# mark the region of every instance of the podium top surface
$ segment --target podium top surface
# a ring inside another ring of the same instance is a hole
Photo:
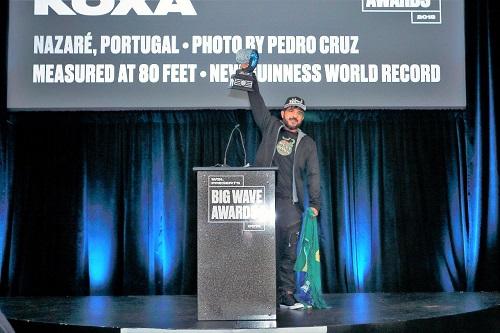
[[[278,167],[215,167],[211,166],[213,167],[193,167],[193,171],[244,171],[278,171]]]

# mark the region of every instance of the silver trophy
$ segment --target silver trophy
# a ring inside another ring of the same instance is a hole
[[[253,49],[242,49],[237,52],[236,57],[236,62],[241,65],[241,68],[236,71],[236,73],[231,76],[230,84],[230,88],[239,90],[248,91],[254,91],[253,87],[254,85],[255,79],[252,73],[256,67],[259,59],[259,55],[257,51]]]

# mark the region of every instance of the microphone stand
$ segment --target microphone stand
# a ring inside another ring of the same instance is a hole
[[[248,167],[249,165],[247,162],[247,157],[243,136],[241,130],[239,129],[240,125],[241,124],[236,124],[234,128],[232,130],[227,144],[226,147],[224,155],[224,162],[222,166],[227,166],[227,154],[233,135],[236,130],[239,132],[241,142],[244,154],[244,167]]]

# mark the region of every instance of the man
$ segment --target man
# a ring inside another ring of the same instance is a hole
[[[280,306],[292,309],[298,309],[304,306],[294,298],[295,284],[295,277],[294,266],[296,259],[296,246],[301,228],[301,220],[304,209],[304,188],[306,183],[309,197],[309,205],[313,211],[314,215],[318,214],[320,206],[320,186],[319,165],[316,145],[313,139],[300,130],[306,108],[304,100],[298,97],[288,97],[281,112],[281,120],[271,115],[265,104],[258,88],[258,84],[255,80],[254,92],[248,92],[252,113],[255,121],[262,133],[262,140],[257,151],[255,165],[267,167],[274,166],[278,167],[276,190],[276,224],[277,246],[277,271],[278,295]]]

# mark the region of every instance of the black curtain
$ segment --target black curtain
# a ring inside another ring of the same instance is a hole
[[[248,159],[253,162],[260,135],[248,111],[203,110],[176,112],[46,112],[10,113],[2,122],[0,136],[0,237],[1,295],[75,295],[196,294],[196,179],[191,167],[214,165],[223,161],[225,148],[231,129],[239,122],[245,137]],[[320,220],[323,283],[325,292],[497,290],[500,286],[498,200],[498,141],[495,112],[498,53],[494,42],[497,37],[491,18],[499,13],[484,2],[467,1],[468,108],[464,111],[442,110],[307,111],[303,129],[318,143],[322,178],[322,205]],[[243,164],[243,148],[236,142],[229,151],[229,165]]]
[[[499,137],[498,133],[499,123],[497,112],[499,105],[499,86],[500,80],[499,58],[500,32],[498,20],[500,13],[497,1],[469,1],[466,10],[470,11],[467,32],[468,50],[467,54],[469,74],[468,105],[468,123],[469,133],[468,137],[469,177],[469,204],[470,210],[469,251],[479,254],[468,259],[467,284],[469,290],[477,289],[484,290],[498,290],[500,285],[500,192],[498,159],[499,155]]]

